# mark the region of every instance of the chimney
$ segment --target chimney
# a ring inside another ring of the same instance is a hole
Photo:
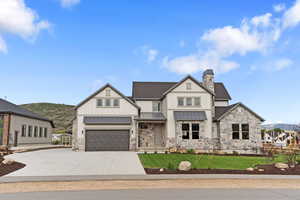
[[[213,93],[214,91],[214,73],[212,69],[208,69],[204,71],[203,74],[203,85],[207,88],[211,90]]]

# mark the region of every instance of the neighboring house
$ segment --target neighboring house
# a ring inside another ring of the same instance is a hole
[[[212,70],[206,70],[203,74],[203,82],[200,82],[191,76],[188,76],[178,82],[133,82],[132,97],[126,97],[114,87],[109,84],[104,86],[79,104],[76,108],[76,118],[73,122],[73,148],[85,151],[118,150],[147,151],[164,151],[171,147],[195,149],[205,152],[219,151],[224,152],[259,153],[262,146],[261,135],[261,123],[265,120],[241,103],[229,105],[231,98],[223,83],[218,83],[214,82],[214,74]]]
[[[29,144],[46,144],[51,143],[52,131],[54,125],[52,121],[29,111],[21,107],[2,99],[0,99],[0,146],[15,146]]]

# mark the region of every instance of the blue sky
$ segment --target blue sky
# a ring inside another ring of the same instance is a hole
[[[37,102],[47,102],[71,104],[77,104],[108,81],[126,95],[131,95],[131,81],[178,81],[189,73],[201,81],[203,69],[212,68],[216,71],[216,81],[224,82],[235,102],[242,102],[254,110],[270,122],[299,123],[300,100],[300,57],[300,0],[283,1],[279,0],[262,1],[258,0],[244,1],[236,0],[224,1],[202,0],[163,0],[112,0],[108,1],[88,0],[1,0],[0,5],[0,58],[1,75],[0,96],[18,104]]]

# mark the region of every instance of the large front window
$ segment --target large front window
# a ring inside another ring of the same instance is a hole
[[[198,123],[191,122],[189,123],[182,123],[181,130],[182,128],[182,139],[199,139],[200,135],[200,124]],[[191,137],[190,135],[191,133]]]
[[[249,124],[242,124],[242,139],[244,140],[248,140],[249,138]]]
[[[239,128],[240,128],[239,124],[232,124],[232,139],[235,139],[233,140],[237,139],[241,138],[239,136]]]
[[[192,124],[192,139],[199,139],[199,133],[200,127],[199,129],[199,124]]]

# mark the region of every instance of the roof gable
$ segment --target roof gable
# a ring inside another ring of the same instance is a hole
[[[192,77],[192,76],[189,75],[187,76],[183,79],[174,85],[166,91],[163,93],[162,98],[166,97],[165,96],[176,88],[187,80],[189,79],[195,83],[210,94],[214,96],[215,95],[212,91],[207,88],[202,85],[204,84],[202,84]]]
[[[215,120],[219,121],[220,120],[224,118],[228,114],[232,111],[236,109],[236,108],[240,106],[244,108],[252,114],[258,118],[262,121],[265,121],[265,119],[260,116],[253,111],[249,108],[240,102],[226,107],[216,107],[215,112]]]
[[[129,98],[124,95],[119,91],[108,83],[102,87],[91,95],[81,102],[75,107],[76,110],[81,106],[94,97],[98,94],[102,92],[104,90],[109,87],[111,89],[127,101],[132,105],[138,109],[140,109],[140,107],[136,104]]]

